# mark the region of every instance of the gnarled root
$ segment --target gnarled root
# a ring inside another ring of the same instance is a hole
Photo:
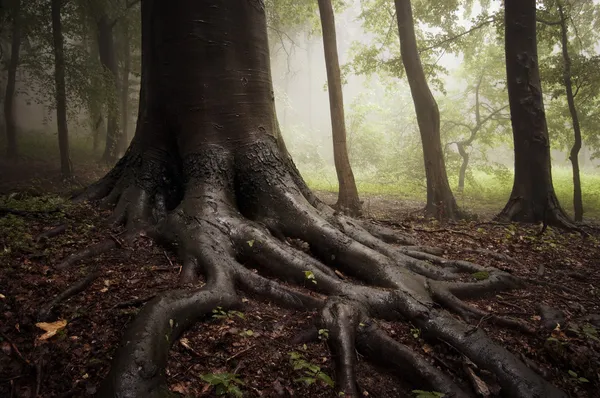
[[[100,393],[100,397],[169,397],[164,370],[170,345],[194,322],[218,307],[228,308],[238,305],[237,289],[284,306],[321,310],[321,326],[328,330],[328,343],[334,358],[337,386],[346,396],[357,397],[356,349],[371,360],[385,364],[398,371],[416,388],[433,389],[454,397],[467,397],[470,393],[454,383],[450,377],[402,344],[385,335],[370,319],[410,322],[421,330],[424,338],[447,343],[480,367],[495,374],[505,395],[513,397],[566,397],[501,346],[489,339],[481,329],[455,319],[447,310],[471,319],[487,315],[460,300],[521,286],[518,280],[499,270],[464,261],[450,261],[439,257],[440,250],[419,247],[413,239],[392,240],[390,235],[338,214],[315,199],[280,155],[274,142],[266,139],[233,150],[213,146],[182,160],[183,173],[186,177],[185,194],[181,202],[164,216],[153,218],[158,202],[145,189],[142,202],[128,199],[120,219],[135,230],[137,225],[150,225],[157,239],[167,243],[176,243],[183,262],[182,281],[193,284],[200,272],[205,275],[207,283],[202,289],[178,290],[159,295],[144,307],[127,331]],[[454,282],[460,273],[486,273],[486,280],[469,283]],[[311,255],[288,244],[285,238],[298,239],[308,244]],[[295,284],[299,290],[282,285],[279,281]],[[512,325],[496,316],[496,323]],[[405,244],[410,246],[393,246],[385,241]],[[258,269],[259,273],[249,270],[247,266]],[[340,278],[340,271],[349,277]]]

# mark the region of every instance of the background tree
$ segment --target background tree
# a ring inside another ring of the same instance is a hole
[[[323,32],[323,41],[327,72],[327,78],[329,97],[332,128],[334,158],[339,184],[338,200],[336,207],[351,214],[359,214],[361,206],[347,150],[343,95],[342,90],[341,75],[338,57],[336,40],[334,11],[330,0],[318,0]]]
[[[498,219],[527,222],[542,222],[555,225],[569,226],[570,222],[560,205],[554,191],[551,172],[550,145],[544,109],[537,53],[536,20],[536,0],[505,0],[505,46],[508,89],[515,155],[515,177],[510,199],[498,217]]]
[[[70,179],[73,173],[70,157],[69,139],[67,123],[66,102],[65,68],[62,27],[61,14],[61,9],[63,0],[52,0],[51,6],[52,22],[52,30],[54,47],[55,63],[56,101],[57,122],[61,164],[61,171],[63,178]]]
[[[6,86],[4,94],[4,107],[5,129],[7,139],[6,154],[7,158],[12,159],[18,157],[17,136],[13,107],[15,94],[16,74],[19,63],[20,49],[22,37],[22,17],[21,0],[7,1],[8,5],[8,15],[10,15],[11,27],[11,45],[10,58],[8,68],[8,73]]]
[[[440,219],[454,219],[459,217],[460,213],[448,181],[441,142],[440,133],[440,117],[438,107],[429,87],[420,59],[417,47],[411,4],[409,0],[396,0],[395,2],[400,41],[402,60],[411,91],[421,135],[427,181],[427,196],[426,213]]]

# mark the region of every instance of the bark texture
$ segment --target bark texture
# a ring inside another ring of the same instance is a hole
[[[438,257],[439,249],[417,246],[412,238],[347,217],[320,202],[307,187],[294,166],[279,136],[275,117],[264,3],[252,0],[182,0],[175,2],[145,0],[142,4],[142,85],[136,134],[126,154],[104,178],[86,190],[79,200],[100,200],[114,208],[112,221],[126,224],[125,241],[141,233],[177,247],[183,261],[181,283],[196,287],[165,292],[147,303],[131,323],[114,357],[111,369],[99,392],[99,397],[170,397],[165,368],[170,347],[191,324],[208,316],[217,306],[226,309],[241,305],[239,290],[284,306],[321,310],[321,325],[329,330],[328,342],[335,362],[337,391],[358,398],[356,383],[356,349],[372,361],[385,363],[392,372],[401,371],[410,376],[415,388],[440,391],[457,398],[472,395],[420,355],[376,328],[375,318],[414,323],[429,339],[441,339],[496,376],[507,397],[566,397],[478,328],[455,318],[449,311],[455,311],[468,322],[478,322],[485,313],[461,300],[520,286],[522,282],[497,269]],[[77,252],[59,266],[63,268],[117,246],[112,239]],[[462,273],[486,272],[489,278],[480,282],[459,282]],[[288,244],[288,237],[308,242],[312,256]],[[514,321],[491,315],[494,322],[516,325]],[[201,272],[207,284],[199,289],[195,283]],[[335,270],[356,279],[340,279]],[[317,283],[306,283],[308,271]],[[282,281],[298,286],[298,290],[286,286]],[[257,268],[258,274],[245,267]]]
[[[61,173],[64,178],[71,178],[73,173],[70,157],[69,138],[68,133],[66,109],[65,61],[64,58],[62,26],[61,15],[61,0],[52,0],[51,6],[53,42],[54,46],[55,68],[56,103],[57,121],[59,147],[60,153]]]
[[[544,108],[538,62],[536,31],[536,0],[506,0],[505,5],[505,43],[507,80],[515,156],[515,174],[512,192],[509,201],[497,218],[504,220],[530,222],[541,222],[557,225],[570,225],[570,221],[558,202],[553,186],[551,171],[550,144]]]
[[[396,12],[399,32],[402,60],[410,87],[418,122],[423,149],[427,186],[427,197],[426,214],[440,219],[455,219],[460,217],[460,213],[448,181],[440,135],[440,116],[437,104],[429,88],[418,51],[410,0],[395,0]]]
[[[120,97],[120,86],[118,78],[118,65],[114,43],[113,26],[106,13],[104,11],[97,21],[98,40],[99,54],[101,63],[110,80],[111,87],[107,102],[107,132],[106,136],[105,149],[102,160],[108,163],[113,163],[124,153],[126,142],[122,141],[119,123],[119,101],[116,99]]]
[[[331,0],[318,0],[323,36],[323,41],[326,66],[332,130],[334,159],[339,185],[338,201],[336,207],[353,215],[360,214],[361,205],[355,181],[348,154],[346,135],[343,95],[337,47],[335,24],[335,18]]]
[[[558,9],[560,18],[561,38],[561,43],[564,66],[563,77],[567,100],[573,125],[574,139],[573,145],[570,151],[569,158],[572,164],[573,178],[573,186],[574,190],[573,194],[574,216],[574,220],[580,223],[583,219],[583,210],[582,194],[579,161],[579,155],[582,145],[582,138],[581,131],[577,109],[575,103],[575,96],[573,92],[572,75],[572,63],[568,48],[569,44],[567,19],[564,14],[563,5],[558,1]]]
[[[14,103],[16,80],[16,74],[19,62],[21,39],[21,0],[13,0],[10,4],[9,10],[12,17],[11,46],[10,60],[8,66],[7,82],[5,91],[4,108],[5,125],[7,142],[6,155],[8,159],[14,159],[18,156],[17,135],[14,114]]]

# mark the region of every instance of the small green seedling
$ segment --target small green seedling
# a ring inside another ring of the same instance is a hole
[[[222,396],[226,395],[231,396],[238,398],[244,397],[241,390],[238,386],[243,386],[244,382],[238,378],[238,374],[224,373],[219,373],[217,374],[205,374],[200,376],[201,379],[206,382],[215,387],[215,391],[218,396]]]
[[[589,380],[583,377],[578,377],[578,374],[574,371],[573,370],[569,370],[568,373],[571,377],[575,379],[578,383],[589,383]]]
[[[307,361],[302,355],[297,352],[290,352],[290,361],[295,371],[302,371],[303,374],[304,375],[293,380],[296,382],[303,382],[308,385],[314,384],[318,380],[320,380],[332,388],[336,385],[334,382],[328,375],[321,371],[321,368],[317,365]]]
[[[226,311],[221,307],[220,306],[215,309],[212,310],[213,315],[211,316],[215,319],[219,319],[232,318],[235,316],[239,317],[240,319],[244,319],[244,314],[238,311],[232,310]]]
[[[318,334],[318,338],[323,341],[327,340],[329,336],[329,330],[327,329],[319,329]]]
[[[315,284],[317,284],[317,282],[314,273],[311,271],[304,271],[305,278]]]
[[[440,392],[434,391],[413,390],[412,392],[415,396],[417,398],[441,398],[445,397],[445,394]]]
[[[410,331],[411,335],[416,339],[418,339],[419,338],[421,334],[421,330],[418,328],[411,328]]]
[[[478,280],[485,280],[489,278],[489,272],[485,271],[479,271],[481,272],[476,272],[472,274],[473,277]]]

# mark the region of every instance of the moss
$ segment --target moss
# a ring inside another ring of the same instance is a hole
[[[483,271],[479,271],[481,272],[476,272],[472,274],[473,277],[478,280],[485,280],[489,278],[489,272]]]

